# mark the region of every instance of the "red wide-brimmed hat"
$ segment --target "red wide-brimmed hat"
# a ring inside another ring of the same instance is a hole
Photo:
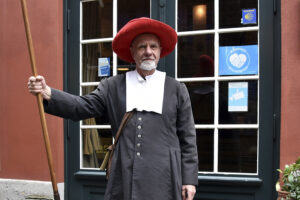
[[[168,25],[159,21],[149,18],[143,17],[141,18],[134,19],[130,21],[123,27],[122,27],[113,40],[112,45],[113,50],[119,57],[121,59],[128,62],[135,62],[131,55],[130,51],[130,47],[132,42],[134,38],[141,34],[145,33],[149,33],[154,34],[160,39],[160,43],[162,48],[162,51],[160,56],[161,58],[167,55],[173,51],[177,42],[177,35],[174,29]]]

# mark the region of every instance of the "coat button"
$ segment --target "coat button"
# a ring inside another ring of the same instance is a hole
[[[138,134],[138,137],[141,138],[143,136],[140,134]]]
[[[140,152],[137,152],[137,156],[140,156]]]
[[[137,143],[137,147],[140,147],[142,145],[139,143]]]
[[[140,121],[142,121],[142,118],[140,117],[137,119]]]
[[[138,129],[141,129],[141,125],[140,126],[139,124]]]

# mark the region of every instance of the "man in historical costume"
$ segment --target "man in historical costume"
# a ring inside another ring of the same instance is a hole
[[[113,133],[116,133],[125,112],[135,110],[134,114],[125,127],[117,145],[112,160],[112,167],[105,195],[105,200],[192,200],[195,194],[197,182],[198,163],[195,127],[189,95],[185,85],[168,76],[163,72],[156,70],[159,59],[167,55],[173,51],[177,42],[177,35],[173,28],[161,22],[147,18],[139,18],[130,21],[121,29],[114,39],[112,44],[114,52],[123,60],[136,63],[136,70],[102,80],[95,91],[85,96],[76,96],[49,87],[42,76],[30,77],[28,83],[29,91],[34,94],[41,93],[44,99],[45,111],[50,114],[74,120],[80,120],[95,117],[106,116],[109,120]]]

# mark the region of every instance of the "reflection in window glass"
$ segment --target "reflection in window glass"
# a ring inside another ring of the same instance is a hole
[[[196,30],[213,29],[214,27],[214,1],[208,0],[198,0],[190,1],[178,0],[178,31],[191,31]]]
[[[85,95],[90,93],[96,89],[98,87],[96,86],[84,86],[86,87],[82,87],[82,95]]]
[[[220,43],[220,46],[230,46],[249,45],[257,45],[258,43],[258,32],[256,31],[252,31],[250,32],[231,33],[221,34],[219,39]]]
[[[178,73],[177,78],[196,77],[209,77],[214,76],[214,36],[209,34],[207,35],[199,35],[187,36],[179,37],[177,46],[178,50]]]
[[[112,137],[111,130],[101,129],[83,129],[82,132],[82,139],[83,167],[88,168],[99,168],[104,158],[105,154],[108,151],[106,150],[112,143]]]
[[[112,9],[113,5],[112,0],[104,0],[99,1],[95,1],[83,2],[82,6],[83,6],[83,17],[82,27],[83,25],[82,32],[83,38],[81,39],[90,39],[101,38],[112,37],[112,12],[113,14]]]
[[[204,171],[209,172],[213,171],[213,158],[214,152],[213,154],[214,148],[214,130],[212,129],[198,129],[196,130],[197,142],[198,158],[199,162],[199,166],[198,170],[200,171]]]
[[[117,74],[122,74],[128,72],[126,71],[130,71],[135,70],[136,66],[135,63],[129,63],[122,60],[118,58]]]
[[[222,124],[256,124],[257,122],[257,95],[258,91],[257,82],[256,80],[250,80],[252,81],[248,81],[248,111],[240,112],[229,112],[228,109],[228,103],[229,99],[228,94],[228,85],[229,81],[224,81],[220,82],[219,87],[220,88],[219,95],[219,123]],[[230,81],[231,82],[242,82],[240,81]]]
[[[222,172],[255,173],[257,172],[257,129],[226,129],[222,130],[222,128],[219,132],[219,158],[218,171]]]
[[[195,124],[213,124],[214,120],[214,83],[212,82],[187,82],[185,83],[188,89],[192,105],[194,120],[195,120]]]
[[[244,1],[238,0],[220,0],[219,3],[219,20],[220,28],[232,28],[250,26],[258,26],[258,1],[256,0],[242,0]],[[242,20],[243,16],[242,13],[244,9],[245,14],[249,14],[243,18],[249,19],[247,20]],[[256,12],[252,12],[255,10],[256,8]]]
[[[119,0],[118,3],[118,20],[117,18],[118,26],[118,31],[129,21],[135,18],[144,17],[150,17],[150,0],[138,0],[140,1],[132,0]]]
[[[104,117],[105,115],[103,117],[97,118],[99,117],[95,118],[91,118],[84,120],[82,120],[82,124],[85,125],[110,125],[108,118]]]
[[[104,42],[104,43],[84,44],[82,46],[82,81],[85,82],[95,82],[99,81],[104,77],[99,77],[98,74],[98,59],[101,58],[109,58],[110,60],[110,76],[112,76],[112,68],[113,64],[112,53],[112,49],[111,42]]]

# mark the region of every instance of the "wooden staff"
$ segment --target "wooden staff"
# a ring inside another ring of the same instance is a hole
[[[43,104],[42,102],[43,100],[41,94],[37,94],[37,99],[41,123],[43,131],[44,141],[46,149],[48,161],[48,165],[49,167],[52,184],[54,197],[54,200],[60,200],[60,197],[58,191],[56,179],[54,171],[53,162],[50,143],[48,133],[46,121]],[[26,32],[28,48],[29,49],[31,64],[32,72],[35,77],[38,75],[36,67],[34,51],[29,23],[28,18],[27,11],[26,0],[21,0],[23,16]]]

